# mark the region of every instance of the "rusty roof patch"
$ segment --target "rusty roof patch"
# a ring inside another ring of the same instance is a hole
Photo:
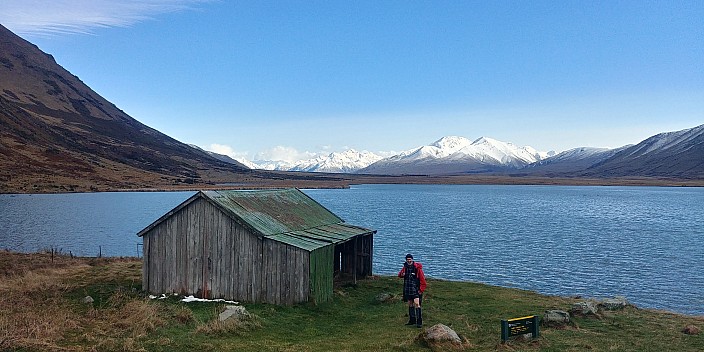
[[[308,229],[324,225],[340,223],[344,221],[298,189],[284,189],[282,190],[245,191],[207,191],[202,193],[207,197],[233,215],[243,220],[264,236]]]

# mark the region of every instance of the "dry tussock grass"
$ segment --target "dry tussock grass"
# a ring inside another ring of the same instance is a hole
[[[55,269],[68,267],[87,263],[86,259],[75,257],[54,252],[28,253],[16,253],[5,250],[0,250],[0,278],[20,276],[30,271],[35,271],[43,269]]]
[[[162,317],[162,313],[157,306],[152,304],[144,299],[137,298],[123,292],[117,292],[108,299],[108,307],[99,309],[91,309],[84,315],[84,323],[90,327],[90,334],[86,336],[87,340],[97,342],[103,338],[112,337],[119,337],[137,339],[145,336],[150,332],[154,331],[157,327],[162,326],[166,323],[166,319]]]
[[[177,306],[172,308],[172,317],[178,322],[182,324],[186,324],[195,321],[195,317],[194,316],[193,311],[186,307],[182,306]]]
[[[171,312],[131,292],[118,291],[109,296],[102,307],[96,309],[92,305],[88,306],[69,294],[89,283],[128,279],[137,282],[141,273],[141,262],[135,259],[95,259],[53,255],[45,253],[21,254],[2,251],[0,257],[0,310],[0,350],[25,349],[43,351],[68,350],[75,351],[143,351],[139,340],[158,327],[166,324],[168,319],[175,316],[182,322],[193,321],[193,316],[181,311]]]
[[[116,293],[110,300],[110,307],[105,309],[92,309],[85,315],[82,339],[82,344],[89,346],[91,350],[102,351],[143,351],[147,350],[141,345],[141,339],[158,327],[164,325],[166,321],[157,307],[142,299],[129,298],[122,293]]]
[[[47,264],[51,261],[39,260],[35,263],[39,269],[32,271],[31,263],[26,260],[9,261],[6,256],[0,255],[4,259],[2,264],[4,278],[0,282],[0,294],[3,298],[0,302],[0,309],[4,314],[0,315],[0,349],[10,348],[47,349],[58,348],[57,344],[68,330],[76,328],[79,324],[71,310],[67,308],[67,303],[63,296],[71,287],[66,284],[57,280],[56,275],[63,275],[77,271],[81,267],[68,267],[60,264],[58,269],[50,269]],[[19,273],[8,275],[6,269],[13,267],[18,268]]]
[[[219,308],[217,307],[214,315],[216,318],[206,323],[199,324],[194,331],[195,334],[217,335],[224,334],[229,334],[240,335],[247,332],[261,327],[261,319],[257,316],[251,313],[246,316],[243,316],[239,318],[232,318],[221,321],[217,318],[223,307]]]

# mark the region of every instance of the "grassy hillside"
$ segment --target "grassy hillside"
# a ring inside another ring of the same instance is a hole
[[[22,254],[0,251],[0,350],[43,351],[193,351],[424,351],[428,350],[515,351],[704,351],[704,334],[686,335],[681,330],[689,324],[704,328],[704,317],[692,317],[630,307],[622,311],[604,313],[601,317],[576,318],[573,325],[559,329],[542,327],[540,339],[501,344],[499,320],[533,314],[541,314],[548,309],[568,309],[577,299],[538,295],[533,292],[462,282],[430,280],[424,303],[425,328],[440,322],[454,329],[465,341],[462,346],[428,346],[415,339],[423,329],[403,326],[407,319],[405,306],[396,298],[383,303],[376,298],[382,293],[397,294],[401,289],[401,280],[391,277],[375,277],[368,280],[338,285],[332,302],[318,305],[305,304],[288,307],[259,304],[243,304],[254,317],[242,322],[217,322],[217,316],[225,306],[221,303],[183,303],[176,298],[149,300],[141,291],[141,261],[137,259],[105,259],[73,258],[48,254]],[[95,300],[91,303],[81,302],[88,294]]]

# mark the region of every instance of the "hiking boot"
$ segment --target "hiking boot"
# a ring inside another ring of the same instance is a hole
[[[409,321],[404,325],[415,325],[417,322],[415,314],[415,308],[411,307],[409,307]]]

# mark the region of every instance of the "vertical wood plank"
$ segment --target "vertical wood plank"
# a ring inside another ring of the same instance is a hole
[[[143,241],[142,250],[142,259],[143,257],[142,266],[142,289],[148,292],[152,292],[149,283],[149,278],[150,272],[149,268],[150,262],[150,255],[149,251],[150,247],[151,230],[142,236],[142,243]]]

